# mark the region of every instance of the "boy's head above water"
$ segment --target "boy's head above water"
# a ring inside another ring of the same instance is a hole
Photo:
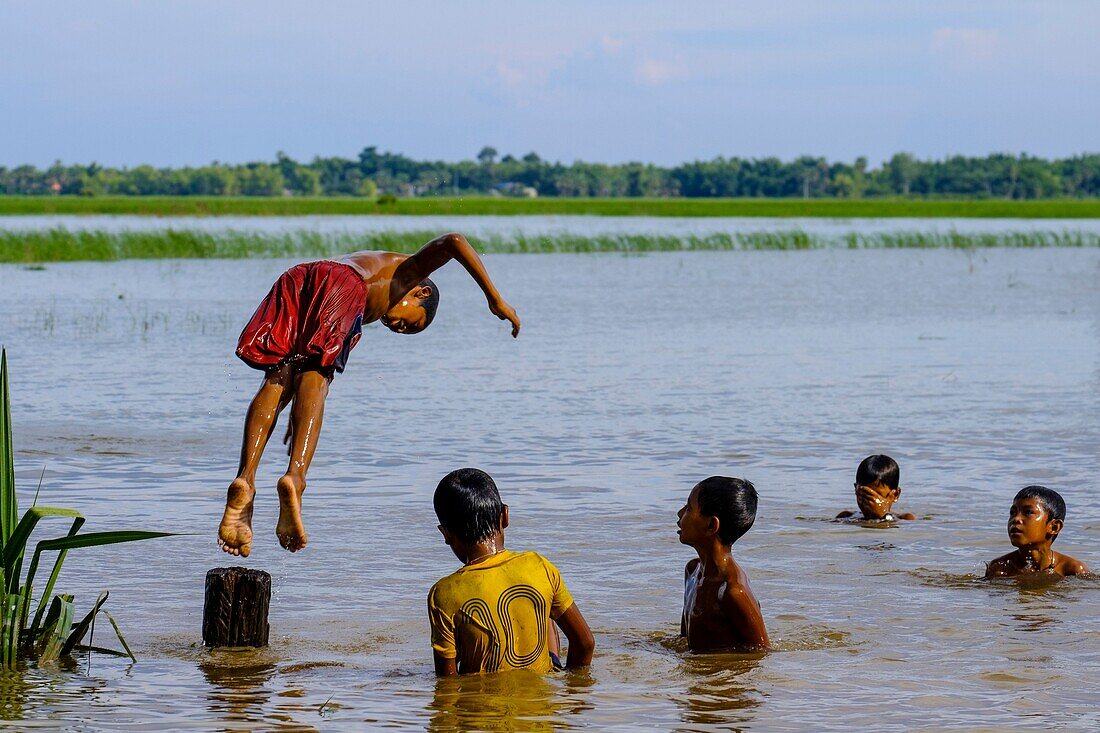
[[[438,528],[457,557],[464,562],[470,560],[471,551],[481,543],[494,543],[493,551],[503,550],[503,531],[508,525],[508,506],[503,504],[494,481],[486,472],[473,468],[461,468],[448,474],[438,483],[433,500],[434,508],[440,523]]]
[[[1009,577],[1036,572],[1061,576],[1076,575],[1088,572],[1088,567],[1083,563],[1067,555],[1054,551],[1051,546],[1062,530],[1066,512],[1065,502],[1057,492],[1042,486],[1032,485],[1020,490],[1014,498],[1010,508],[1007,528],[1010,542],[1017,549],[987,564],[986,578]]]
[[[1065,500],[1056,492],[1043,486],[1033,485],[1024,488],[1017,493],[1010,508],[1008,527],[1008,536],[1014,547],[1025,549],[1035,547],[1048,546],[1055,540],[1063,527],[1066,511]]]
[[[871,520],[881,520],[887,516],[896,501],[900,498],[901,490],[899,486],[900,468],[896,461],[889,456],[878,454],[866,457],[859,465],[857,469],[854,486],[857,504],[864,518]]]
[[[682,543],[696,547],[705,542],[716,540],[723,545],[730,546],[751,528],[755,520],[758,500],[757,493],[751,482],[742,479],[717,476],[713,476],[698,483],[692,490],[685,505],[678,513],[678,533]]]
[[[426,278],[379,318],[383,325],[396,333],[412,335],[420,332],[428,327],[434,318],[439,303],[439,289],[431,279]]]

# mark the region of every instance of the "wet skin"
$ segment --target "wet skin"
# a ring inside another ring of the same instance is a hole
[[[900,498],[901,488],[892,489],[884,484],[878,483],[868,486],[854,483],[857,506],[864,520],[875,521],[889,521],[887,516],[896,501]],[[899,513],[891,515],[894,520],[913,520],[917,518],[911,513]],[[856,512],[847,510],[839,513],[836,519],[850,518],[856,516]]]
[[[575,602],[556,619],[551,619],[549,623],[549,650],[560,657],[560,638],[557,632],[558,627],[565,634],[569,642],[565,669],[576,669],[589,666],[596,646],[591,631]],[[490,537],[474,543],[466,543],[441,525],[436,526],[455,555],[464,565],[472,565],[485,560],[504,550],[504,530],[509,526],[509,507],[504,504],[497,531]],[[448,659],[433,651],[434,665],[437,676],[450,676],[458,674],[457,659]]]
[[[1053,551],[1051,546],[1063,527],[1062,521],[1049,515],[1042,503],[1036,497],[1027,497],[1013,502],[1010,511],[1008,526],[1009,540],[1016,550],[990,562],[987,567],[986,578],[999,577],[1012,577],[1027,573],[1047,573],[1062,576],[1076,575],[1089,572],[1085,564],[1069,556]]]
[[[307,472],[317,446],[331,375],[317,370],[283,364],[267,372],[247,411],[237,476],[228,487],[226,504],[217,539],[223,550],[231,555],[248,556],[251,550],[256,469],[281,411],[293,402],[285,440],[290,458],[286,473],[276,482],[281,511],[275,532],[282,547],[293,552],[306,547],[307,537],[300,513]],[[431,294],[430,286],[422,285],[424,279],[453,259],[461,264],[484,293],[491,313],[512,324],[512,336],[517,338],[521,323],[514,309],[501,297],[474,249],[461,234],[450,233],[432,240],[413,255],[375,251],[356,252],[336,259],[352,266],[369,285],[363,315],[363,323],[379,321],[396,333],[413,334],[423,330],[428,318],[421,302]]]
[[[681,635],[687,638],[689,648],[694,651],[750,650],[766,650],[770,643],[758,602],[750,589],[747,576],[733,558],[730,545],[723,544],[718,536],[719,519],[701,514],[698,503],[698,486],[691,492],[687,504],[677,513],[680,541],[695,548],[700,556],[688,562],[685,569],[684,605],[681,621]]]

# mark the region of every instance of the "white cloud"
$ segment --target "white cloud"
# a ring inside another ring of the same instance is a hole
[[[496,66],[496,72],[497,80],[506,88],[513,89],[521,86],[526,79],[526,75],[521,69],[516,66],[503,61],[499,61]]]
[[[647,57],[642,59],[635,68],[635,77],[637,81],[646,86],[658,86],[684,78],[688,73],[682,60],[661,60]]]
[[[936,29],[931,36],[931,51],[944,55],[951,60],[961,62],[986,62],[993,58],[997,49],[999,34],[996,30],[982,29],[945,27]]]
[[[606,34],[601,36],[599,43],[602,50],[609,55],[617,55],[621,52],[625,45],[625,40],[621,38],[616,37]]]

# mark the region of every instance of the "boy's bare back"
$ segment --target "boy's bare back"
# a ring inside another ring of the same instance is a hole
[[[730,555],[714,566],[705,569],[700,558],[693,559],[686,564],[684,603],[680,632],[687,638],[689,647],[694,651],[710,651],[732,649],[766,649],[769,642],[759,604],[749,586],[747,576]]]

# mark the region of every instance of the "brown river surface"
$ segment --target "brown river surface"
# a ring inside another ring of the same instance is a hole
[[[514,342],[458,266],[439,273],[443,301],[434,327],[414,338],[370,326],[333,387],[303,509],[310,546],[294,556],[277,547],[275,483],[285,460],[273,443],[260,469],[253,555],[242,563],[273,574],[272,646],[255,652],[206,651],[199,640],[204,576],[209,568],[231,564],[214,543],[226,485],[235,471],[242,418],[259,376],[232,356],[238,331],[287,261],[152,261],[0,266],[0,340],[8,349],[21,503],[28,506],[43,465],[42,504],[78,507],[90,518],[86,529],[170,529],[184,536],[71,553],[59,584],[84,612],[102,588],[139,661],[83,654],[67,667],[23,670],[0,677],[0,715],[11,729],[147,731],[186,730],[732,730],[1096,729],[1100,724],[1100,581],[1087,577],[1045,582],[983,581],[984,562],[1011,549],[1005,529],[1010,498],[1025,484],[1044,483],[1065,495],[1070,512],[1056,548],[1100,567],[1100,250],[688,252],[645,255],[523,255],[486,257],[488,268],[524,321]],[[440,476],[467,464],[490,471],[513,512],[508,547],[538,550],[555,562],[596,634],[597,652],[591,671],[543,676],[514,673],[437,681],[432,672],[425,599],[430,584],[457,566],[437,531],[430,498]],[[733,549],[752,581],[775,647],[768,655],[691,655],[677,639],[683,568],[693,551],[677,543],[675,516],[693,483],[713,473],[748,477],[761,493],[757,524]],[[851,484],[859,460],[880,451],[899,459],[904,494],[898,508],[920,519],[884,529],[828,521],[839,509],[854,508]],[[107,624],[98,625],[95,643],[112,644]]]

